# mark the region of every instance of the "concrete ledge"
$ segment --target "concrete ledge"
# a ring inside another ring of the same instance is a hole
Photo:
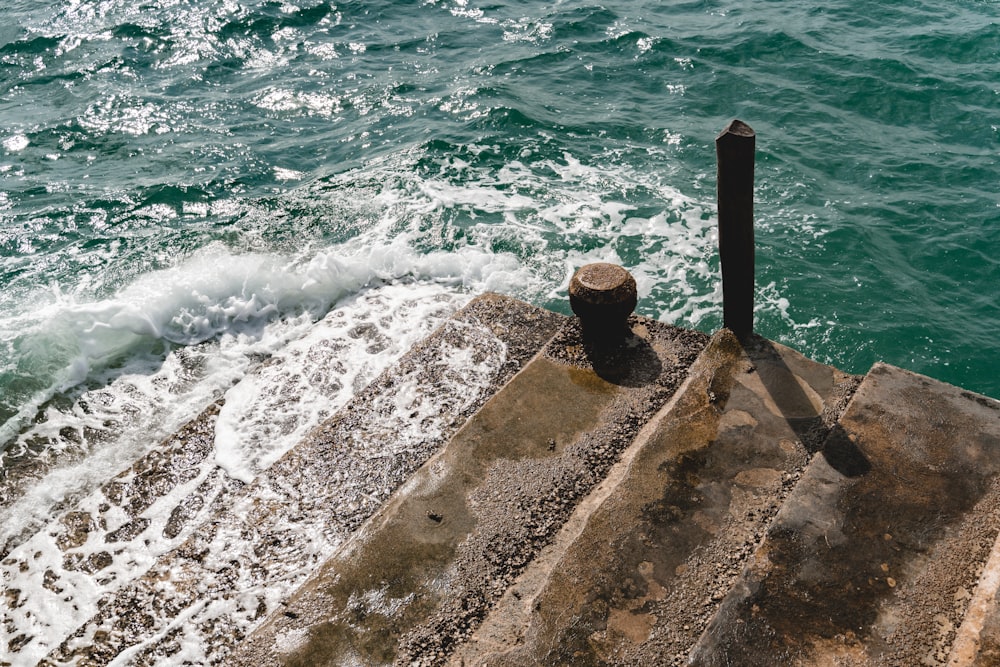
[[[323,565],[280,614],[272,617],[233,657],[233,664],[439,664],[471,633],[518,574],[553,537],[577,503],[603,478],[622,450],[629,445],[650,414],[671,396],[707,339],[704,335],[633,317],[632,334],[621,346],[606,350],[586,349],[575,321],[568,321],[545,350],[489,401],[416,476],[349,547]]]
[[[690,369],[688,379],[671,401],[652,419],[602,485],[582,503],[550,549],[540,557],[511,588],[469,642],[457,650],[450,665],[621,664],[665,665],[686,663],[687,652],[702,631],[808,459],[809,451],[796,427],[813,437],[834,423],[837,407],[856,385],[854,378],[810,361],[788,348],[758,339],[745,351],[728,330],[718,333]]]
[[[505,297],[489,294],[474,300],[359,394],[350,403],[249,485],[228,480],[216,469],[210,479],[218,481],[198,527],[175,548],[164,554],[141,575],[102,600],[94,614],[40,663],[102,665],[123,657],[130,664],[155,664],[194,645],[206,661],[221,659],[270,613],[282,608],[283,598],[297,588],[319,564],[365,522],[414,471],[444,445],[457,428],[540,349],[566,318]],[[211,441],[211,423],[201,419],[196,434]],[[148,472],[151,479],[169,478],[170,467]],[[152,457],[151,466],[162,466],[174,457]]]
[[[609,665],[995,665],[1000,648],[1000,403],[879,363],[862,381],[757,336],[740,343],[728,330],[709,337],[633,316],[624,340],[584,338],[578,321],[493,294],[476,299],[249,484],[228,478],[210,456],[217,407],[211,407],[149,455],[12,551],[0,564],[5,580],[31,583],[32,596],[7,586],[1,621],[7,651],[0,664],[157,664],[165,660],[203,664]],[[69,587],[107,591],[67,617],[56,604]],[[156,546],[146,561],[126,555],[122,539]]]
[[[882,364],[875,365],[859,388],[845,414],[781,510],[747,568],[692,652],[691,665],[727,665],[737,655],[740,664],[941,665],[945,662],[1000,527],[1000,404],[936,381]]]

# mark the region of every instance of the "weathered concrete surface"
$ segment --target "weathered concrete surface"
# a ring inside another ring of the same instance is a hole
[[[508,298],[488,294],[473,301],[353,399],[351,403],[249,485],[238,482],[219,491],[203,511],[206,518],[180,545],[163,555],[144,574],[101,601],[98,611],[41,663],[104,665],[127,653],[127,664],[156,664],[192,646],[203,662],[219,662],[250,629],[282,604],[283,597],[303,582],[314,568],[380,507],[396,488],[431,455],[440,449],[453,432],[544,345],[565,318]],[[150,490],[159,491],[159,481],[174,480],[173,463],[191,463],[170,451],[152,458],[106,488],[126,507],[141,511],[140,479],[149,481]],[[464,360],[460,368],[454,368],[453,355]],[[194,423],[203,430],[212,424],[202,420]],[[79,541],[72,529],[66,539]]]
[[[455,652],[449,665],[525,665],[684,664],[688,650],[735,579],[816,444],[831,426],[857,379],[808,360],[792,350],[758,339],[745,351],[731,333],[719,332],[690,370],[688,382],[654,418],[604,482],[579,508],[552,546],[520,577],[469,641]]]
[[[358,296],[362,318],[336,308],[306,334],[265,359],[256,355],[229,360],[231,373],[247,372],[226,396],[234,399],[229,405],[204,407],[212,398],[201,391],[214,384],[220,392],[227,386],[223,375],[210,374],[203,364],[211,342],[173,351],[154,375],[114,380],[110,387],[91,387],[79,395],[74,428],[89,423],[99,431],[72,431],[85,437],[54,470],[45,462],[46,476],[5,507],[23,481],[21,466],[4,458],[2,472],[13,472],[0,482],[0,522],[0,598],[7,604],[0,604],[0,665],[34,665],[98,612],[99,603],[142,574],[226,502],[226,498],[246,484],[229,476],[236,451],[245,466],[237,472],[244,481],[257,466],[277,457],[301,441],[310,428],[337,412],[361,385],[427,335],[455,312],[460,300],[454,296],[430,298],[419,289],[391,314],[381,311],[382,289]],[[400,338],[390,342],[384,333],[405,322],[415,306],[423,314]],[[153,385],[176,395],[165,411],[151,405],[157,395],[146,391]],[[158,435],[186,410],[198,416],[163,437]],[[27,429],[20,444],[40,434],[57,436],[43,421]],[[253,435],[237,444],[231,434],[234,426]],[[464,364],[454,358],[452,371],[462,376]],[[61,451],[55,440],[45,445],[45,452]],[[216,379],[190,392],[207,374]],[[72,462],[87,451],[86,464]],[[341,362],[352,357],[352,373]],[[403,296],[406,286],[391,287]]]
[[[1000,403],[879,363],[868,374],[839,423],[782,508],[738,583],[726,598],[690,656],[692,665],[794,665],[944,665],[1000,527]],[[996,664],[993,643],[983,641],[983,664]],[[984,639],[994,636],[986,629]]]
[[[632,665],[1000,665],[1000,403],[880,363],[861,381],[758,337],[742,345],[727,331],[712,338],[632,316],[628,339],[604,349],[583,337],[578,321],[490,294],[473,302],[249,485],[226,478],[208,456],[216,411],[212,407],[151,454],[94,493],[94,506],[78,506],[0,560],[5,582],[27,581],[46,592],[29,599],[13,583],[3,591],[1,665],[201,664]],[[108,594],[78,618],[60,619],[63,644],[41,645],[17,618],[40,622],[38,608],[74,587],[105,586]],[[120,541],[157,539],[147,563],[125,563]],[[148,523],[150,502],[177,508]]]
[[[77,545],[82,531],[89,532],[109,524],[122,526],[121,518],[107,513],[122,511],[127,515],[126,521],[132,523],[131,528],[122,527],[122,536],[136,529],[143,520],[140,516],[149,506],[176,488],[200,476],[197,470],[198,466],[212,450],[214,434],[213,425],[221,404],[216,402],[206,408],[201,414],[185,424],[159,445],[103,486],[100,491],[104,499],[98,510],[84,517],[79,513],[74,517],[68,511],[64,521],[68,535],[57,538],[61,552]],[[35,460],[28,459],[11,465],[0,466],[5,476],[0,489],[0,503],[9,502],[31,483],[42,483],[44,473],[49,471],[51,454],[42,454]],[[7,539],[0,547],[0,559],[5,559],[28,535]],[[176,535],[189,515],[178,514],[172,521],[168,531]],[[75,531],[76,537],[68,536]]]
[[[539,550],[551,539],[579,501],[596,485],[653,412],[673,394],[708,337],[639,318],[630,319],[632,335],[612,350],[594,350],[583,343],[577,320],[571,320],[539,356],[495,396],[458,432],[441,454],[430,461],[352,544],[325,564],[290,602],[233,655],[231,663],[248,665],[439,664],[474,628]]]
[[[948,663],[949,667],[991,667],[1000,664],[1000,601],[997,596],[1000,591],[1000,533],[998,535],[989,558],[979,577],[979,581],[952,646]]]

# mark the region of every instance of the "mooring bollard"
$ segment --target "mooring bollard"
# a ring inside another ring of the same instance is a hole
[[[620,266],[608,263],[592,263],[584,266],[577,270],[569,284],[570,305],[574,313],[580,318],[585,336],[593,341],[609,342],[623,338],[627,330],[627,319],[637,305],[637,288],[635,280],[627,270]]]
[[[719,247],[722,272],[724,323],[740,340],[744,340],[753,332],[754,288],[754,263],[753,196],[755,133],[751,127],[739,120],[733,120],[716,139],[717,161],[718,165],[717,184]]]

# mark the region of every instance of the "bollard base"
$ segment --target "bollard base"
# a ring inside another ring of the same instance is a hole
[[[596,345],[605,345],[619,342],[629,333],[627,319],[637,305],[637,289],[635,280],[627,270],[620,266],[608,263],[593,263],[580,268],[571,279],[569,289],[570,304],[573,311],[581,320],[585,339]]]

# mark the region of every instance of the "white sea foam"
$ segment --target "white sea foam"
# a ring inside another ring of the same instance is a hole
[[[343,406],[354,394],[467,300],[467,296],[445,287],[394,285],[374,288],[342,303],[318,324],[277,322],[258,340],[229,341],[229,346],[240,349],[244,363],[234,363],[226,378],[210,377],[204,384],[219,384],[246,370],[248,353],[275,349],[268,363],[243,378],[224,394],[226,403],[216,422],[215,456],[207,459],[196,477],[174,488],[143,511],[142,518],[153,526],[134,539],[115,541],[113,560],[94,575],[64,567],[64,554],[57,545],[62,520],[56,520],[13,549],[0,572],[6,585],[17,581],[19,604],[5,613],[1,637],[26,633],[34,638],[18,654],[18,659],[34,662],[44,656],[97,610],[97,600],[133,580],[186,537],[187,531],[168,537],[162,529],[174,508],[213,473],[216,465],[248,481],[292,446],[323,419]],[[105,451],[89,457],[72,469],[58,469],[39,485],[30,500],[6,509],[1,524],[8,537],[13,525],[41,519],[32,503],[50,507],[55,498],[38,495],[71,485],[70,477],[90,479],[97,484],[129,463],[117,460],[119,441],[115,452]],[[114,506],[108,512],[106,496],[95,490],[73,504],[74,510],[108,523],[72,552],[82,559],[109,549],[104,534],[133,519]],[[233,614],[231,600],[208,600],[209,609],[197,604],[179,617]],[[156,406],[136,401],[132,407],[155,411]],[[128,379],[122,377],[110,391],[123,390]],[[198,654],[204,647],[188,646],[184,654]],[[118,658],[127,664],[130,651]],[[31,562],[26,571],[21,564]]]
[[[370,285],[386,282],[426,280],[475,292],[490,290],[510,293],[539,303],[562,297],[573,269],[588,261],[613,261],[629,265],[639,282],[640,294],[662,320],[694,325],[717,309],[720,298],[713,276],[714,227],[704,207],[650,175],[587,164],[566,153],[561,159],[513,160],[500,169],[474,167],[459,158],[441,162],[438,172],[418,177],[413,168],[414,155],[402,153],[320,183],[310,183],[289,194],[311,202],[323,201],[358,232],[345,242],[325,247],[306,245],[292,256],[265,252],[237,253],[219,244],[206,246],[172,268],[144,275],[111,298],[89,302],[80,293],[88,275],[67,295],[57,289],[27,313],[11,313],[0,326],[0,343],[19,348],[9,356],[39,369],[20,369],[38,376],[52,376],[51,384],[19,402],[20,412],[0,427],[0,440],[24,448],[36,432],[20,430],[52,396],[94,379],[97,374],[159,341],[190,347],[223,336],[259,338],[270,322],[302,316],[322,317],[334,303]],[[612,194],[636,187],[648,189],[664,202],[664,210],[647,217],[638,217],[630,204]],[[267,222],[270,212],[256,213],[244,203],[224,202],[207,207],[187,206],[188,215],[232,215]],[[435,250],[444,235],[455,233],[455,219],[462,221],[463,238],[447,250]],[[584,240],[560,250],[549,245],[552,238]],[[504,225],[495,225],[495,215],[503,216]],[[487,147],[469,146],[471,154]]]
[[[588,261],[618,261],[636,274],[645,308],[644,313],[674,323],[696,326],[718,309],[722,294],[716,290],[715,246],[717,237],[712,203],[695,200],[674,188],[663,174],[636,172],[611,155],[587,164],[566,152],[559,158],[530,159],[530,152],[524,159],[513,160],[498,170],[478,169],[461,160],[443,160],[438,173],[409,185],[403,182],[382,198],[425,216],[441,215],[443,211],[466,212],[472,221],[466,230],[467,238],[479,246],[512,245],[529,280],[514,286],[513,293],[535,302],[563,296],[572,271]],[[661,211],[641,217],[624,194],[640,187],[661,203]],[[503,225],[477,219],[490,212],[503,215]],[[562,248],[549,244],[554,238]]]
[[[224,406],[216,423],[215,460],[232,477],[249,482],[303,437],[309,430],[344,404],[362,387],[410,346],[428,334],[465,299],[461,294],[433,285],[394,285],[366,292],[345,302],[303,336],[275,354],[267,365],[226,392]]]
[[[84,495],[132,462],[240,380],[261,359],[307,332],[311,326],[311,317],[302,316],[270,324],[260,336],[226,335],[217,340],[174,350],[164,358],[151,354],[134,356],[125,367],[107,374],[107,381],[98,373],[94,388],[77,392],[70,408],[48,407],[39,421],[23,431],[11,447],[12,453],[44,442],[49,450],[68,450],[69,456],[59,456],[43,478],[27,486],[16,500],[0,508],[0,546],[46,521],[52,507]]]
[[[2,144],[7,152],[17,152],[22,150],[28,146],[30,142],[26,136],[22,134],[17,134],[4,138]]]
[[[320,316],[339,300],[369,285],[395,280],[429,278],[448,285],[501,290],[512,286],[519,271],[516,261],[471,247],[454,252],[419,253],[402,237],[383,245],[366,245],[373,240],[368,238],[297,258],[258,254],[235,254],[219,245],[208,246],[177,267],[144,275],[110,299],[82,304],[61,295],[54,301],[4,324],[0,340],[21,339],[22,356],[29,360],[36,352],[43,372],[54,363],[59,363],[51,384],[23,403],[20,414],[0,427],[0,442],[8,442],[55,393],[66,391],[152,339],[183,345],[194,345],[221,335],[260,337],[267,322],[305,312]]]

